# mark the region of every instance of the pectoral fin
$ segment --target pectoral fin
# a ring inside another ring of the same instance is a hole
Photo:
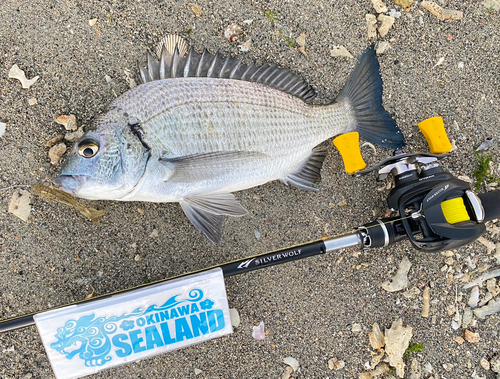
[[[173,171],[173,175],[168,178],[169,181],[176,182],[189,182],[210,179],[221,176],[228,172],[240,169],[244,162],[267,158],[266,154],[250,151],[215,151],[217,152],[204,153],[172,158],[160,158],[159,163]]]
[[[231,193],[215,193],[187,198],[179,202],[183,210],[188,218],[196,228],[207,236],[214,244],[219,244],[222,238],[224,215],[237,216],[242,216],[248,213],[241,205]]]

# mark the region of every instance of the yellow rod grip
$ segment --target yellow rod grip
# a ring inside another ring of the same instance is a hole
[[[364,169],[366,165],[361,155],[359,144],[359,134],[356,132],[351,132],[339,136],[334,139],[333,143],[339,151],[343,159],[345,170],[348,174],[353,174],[357,171]]]
[[[444,123],[442,117],[433,117],[423,121],[418,124],[419,129],[421,130],[428,143],[431,153],[436,154],[440,154],[447,153],[453,148],[447,136],[446,132],[444,128]]]

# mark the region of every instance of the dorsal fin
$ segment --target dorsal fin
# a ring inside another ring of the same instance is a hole
[[[306,83],[302,77],[286,68],[280,68],[275,65],[265,64],[259,67],[254,63],[246,65],[236,58],[230,56],[225,57],[218,51],[214,56],[205,49],[202,54],[198,54],[192,46],[186,58],[188,50],[186,42],[180,37],[176,35],[166,36],[158,45],[156,51],[159,62],[149,53],[148,58],[148,68],[139,66],[141,81],[144,83],[155,80],[184,77],[201,77],[226,78],[259,83],[287,93],[299,98],[307,103],[312,102],[316,96],[314,89]]]

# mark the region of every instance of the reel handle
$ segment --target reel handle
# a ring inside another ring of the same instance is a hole
[[[500,218],[500,190],[479,194],[478,196],[481,201],[485,213],[484,222],[485,222]]]

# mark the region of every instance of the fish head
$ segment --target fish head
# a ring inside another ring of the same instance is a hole
[[[149,155],[149,150],[125,123],[106,120],[103,122],[99,122],[82,136],[75,144],[70,151],[67,158],[62,167],[60,175],[55,178],[54,183],[61,185],[62,190],[81,198],[96,200],[119,200],[131,192],[139,182],[145,171]]]

